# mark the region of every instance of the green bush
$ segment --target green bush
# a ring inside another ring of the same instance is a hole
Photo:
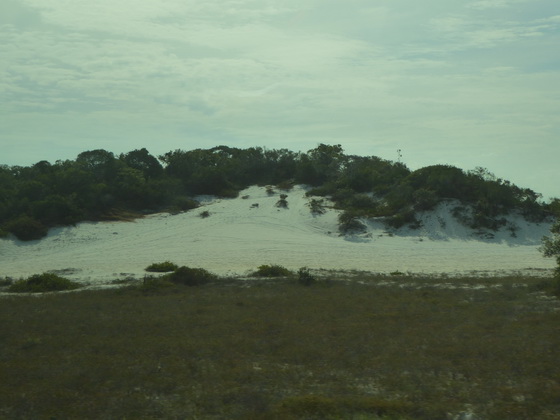
[[[279,265],[261,265],[255,272],[250,275],[256,277],[282,277],[291,276],[292,272],[288,269]]]
[[[281,193],[280,198],[276,204],[277,207],[286,209],[288,208],[288,204],[287,199],[288,195],[284,194],[282,194]]]
[[[199,217],[204,218],[208,218],[210,216],[210,212],[207,210],[203,211],[199,214]]]
[[[359,215],[356,211],[348,210],[339,215],[339,230],[341,234],[359,233],[366,230],[366,226],[359,219]]]
[[[403,227],[404,225],[408,225],[413,228],[420,228],[420,223],[416,217],[414,210],[409,209],[401,211],[385,220],[386,225],[396,229]]]
[[[172,206],[182,211],[185,211],[197,208],[200,204],[199,202],[193,199],[186,197],[177,197],[174,201]]]
[[[55,291],[72,290],[80,287],[79,283],[74,282],[68,279],[64,278],[52,273],[43,273],[34,275],[26,279],[19,280],[12,284],[8,289],[9,292],[20,293],[38,293]]]
[[[299,283],[305,286],[310,286],[316,282],[316,278],[311,274],[308,268],[304,267],[303,267],[298,270],[298,283]]]
[[[152,272],[172,272],[176,270],[179,266],[169,261],[164,261],[166,262],[158,263],[154,263],[145,268],[145,271]]]
[[[209,282],[218,279],[215,275],[202,268],[192,268],[183,266],[178,268],[172,273],[165,276],[165,278],[173,283],[178,284],[189,286],[198,286]]]
[[[48,229],[42,223],[35,219],[27,215],[23,215],[18,218],[7,223],[5,229],[9,232],[13,234],[19,239],[24,241],[40,239],[47,235]]]
[[[276,187],[281,190],[288,191],[292,190],[294,186],[293,180],[286,180],[277,184]]]
[[[9,286],[13,284],[13,280],[12,279],[8,277],[3,277],[5,278],[0,278],[0,287],[2,287]]]
[[[325,213],[324,204],[324,200],[322,199],[312,199],[309,204],[310,210],[313,215],[321,215]]]

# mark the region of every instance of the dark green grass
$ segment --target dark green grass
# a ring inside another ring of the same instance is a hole
[[[555,310],[556,302],[539,298],[532,287],[517,287],[516,283],[537,282],[530,279],[450,279],[463,285],[486,282],[503,286],[487,289],[440,289],[431,279],[388,278],[396,283],[380,287],[381,277],[368,278],[359,273],[350,281],[320,281],[311,287],[302,287],[292,280],[272,282],[248,281],[241,287],[230,281],[223,285],[215,282],[195,288],[175,285],[154,289],[152,294],[137,288],[54,295],[3,297],[0,302],[0,418],[19,419],[164,419],[445,419],[469,408],[483,419],[560,419],[560,366],[557,359],[560,346],[560,313]]]

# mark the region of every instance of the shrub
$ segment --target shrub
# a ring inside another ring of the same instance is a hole
[[[234,188],[225,188],[220,190],[215,194],[219,197],[224,198],[237,198],[239,195],[239,191]]]
[[[279,265],[261,265],[255,272],[250,275],[256,277],[282,277],[291,276],[292,272],[288,269]]]
[[[420,228],[420,222],[416,219],[414,210],[408,209],[410,210],[404,210],[398,213],[391,217],[388,217],[385,221],[386,225],[396,229],[400,228],[407,224],[414,228]]]
[[[158,263],[154,263],[145,268],[145,271],[152,272],[172,272],[176,270],[179,266],[169,261],[164,261],[166,262]]]
[[[288,206],[287,197],[289,197],[285,194],[281,194],[280,196],[280,200],[276,203],[276,206],[280,208],[286,208],[287,210]]]
[[[9,286],[13,284],[13,280],[12,279],[8,277],[3,277],[5,278],[0,278],[0,287],[2,287]]]
[[[197,201],[193,199],[186,197],[179,197],[175,199],[173,203],[173,207],[177,208],[182,211],[185,211],[193,209],[199,207],[200,203]]]
[[[204,284],[217,279],[215,275],[202,268],[192,268],[184,266],[181,266],[172,273],[165,276],[165,278],[173,283],[178,284],[189,286],[196,286]]]
[[[366,226],[359,219],[359,215],[354,211],[347,210],[339,215],[339,230],[341,234],[345,234],[362,232],[366,230]]]
[[[316,282],[316,278],[311,274],[308,268],[304,267],[303,267],[298,270],[298,283],[305,286],[310,286]]]
[[[309,204],[310,210],[313,215],[320,215],[325,213],[324,204],[324,200],[320,199],[312,199]]]
[[[25,241],[39,239],[47,235],[48,229],[40,222],[26,215],[23,215],[18,218],[7,223],[5,229],[13,234],[19,239]]]
[[[206,210],[204,211],[202,211],[199,215],[199,217],[204,218],[206,218],[210,216],[210,212]]]
[[[43,273],[34,275],[26,279],[19,280],[12,284],[8,289],[9,292],[22,293],[38,293],[56,291],[71,290],[79,288],[79,284],[68,279],[64,278],[52,273]]]
[[[276,185],[278,189],[286,191],[290,191],[293,187],[294,185],[292,180],[286,180],[281,182]]]

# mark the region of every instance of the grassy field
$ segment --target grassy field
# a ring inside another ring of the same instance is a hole
[[[449,279],[444,283],[460,287],[443,287],[444,280],[394,276],[383,277],[358,273],[324,273],[322,280],[308,288],[289,280],[224,280],[198,287],[173,286],[148,289],[138,287],[30,296],[6,296],[0,299],[0,419],[456,419],[463,413],[474,413],[477,419],[560,419],[560,302],[541,293],[535,278]]]

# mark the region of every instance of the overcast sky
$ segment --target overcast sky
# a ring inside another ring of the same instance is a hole
[[[41,160],[73,159],[82,151],[102,148],[118,154],[145,147],[154,155],[177,149],[208,148],[222,144],[242,148],[257,146],[305,151],[321,143],[341,144],[347,154],[372,155],[397,161],[397,150],[402,149],[402,161],[412,169],[440,163],[471,169],[481,165],[501,177],[544,194],[544,199],[560,195],[560,0],[117,0],[0,0],[0,164],[29,165]]]

